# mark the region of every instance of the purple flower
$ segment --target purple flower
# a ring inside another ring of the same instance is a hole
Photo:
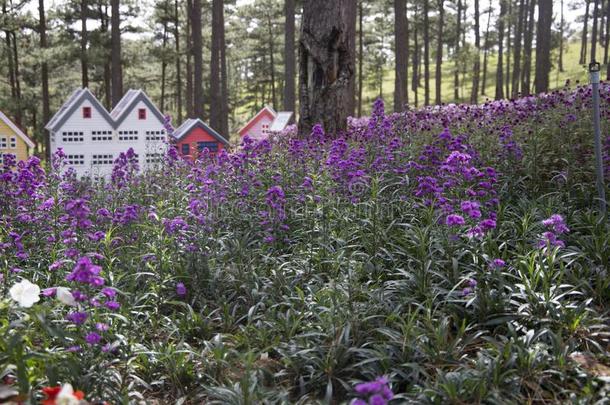
[[[112,288],[108,287],[104,288],[101,291],[103,295],[104,295],[108,298],[113,299],[116,295],[116,290]]]
[[[384,405],[393,398],[393,393],[389,386],[389,380],[385,377],[380,377],[373,381],[362,383],[355,386],[355,391],[361,398],[352,402],[352,404],[367,404]],[[368,398],[368,402],[364,399]]]
[[[558,214],[553,214],[550,218],[543,220],[542,223],[545,227],[550,228],[555,234],[559,234],[568,233],[569,229],[566,224],[562,216]]]
[[[88,256],[83,256],[78,260],[76,265],[73,270],[66,278],[66,280],[80,282],[78,283],[91,284],[97,286],[103,285],[103,280],[101,277],[97,277],[101,271],[101,267],[93,264]]]
[[[179,282],[176,286],[176,294],[181,297],[182,297],[186,296],[187,292],[187,290],[184,284],[185,283]]]
[[[463,217],[459,215],[456,214],[452,214],[447,216],[446,221],[446,225],[451,226],[457,226],[464,225],[465,221]]]
[[[81,325],[87,320],[88,316],[88,314],[84,312],[72,312],[74,313],[69,313],[66,317],[67,321],[68,320],[76,325]]]
[[[107,301],[105,304],[105,306],[109,309],[113,311],[117,311],[120,307],[120,303],[116,301]]]
[[[505,261],[499,258],[497,258],[492,261],[492,267],[497,269],[505,267],[506,264]]]
[[[98,344],[101,340],[101,337],[98,333],[94,332],[89,332],[85,337],[85,341],[90,345],[94,345]]]

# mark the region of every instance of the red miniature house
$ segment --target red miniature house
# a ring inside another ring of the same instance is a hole
[[[200,119],[188,119],[178,128],[173,132],[174,144],[179,154],[185,158],[194,159],[205,149],[208,149],[211,154],[215,154],[224,149],[229,145],[228,140],[206,124]]]

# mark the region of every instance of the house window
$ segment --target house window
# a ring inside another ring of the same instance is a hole
[[[109,165],[113,164],[113,155],[111,154],[101,154],[99,155],[96,154],[92,155],[92,164],[95,165]]]
[[[5,149],[7,148],[7,138],[5,137],[1,137],[0,140],[0,148]]]
[[[205,149],[207,149],[211,152],[216,152],[218,149],[218,143],[216,142],[197,142],[197,148],[199,152],[201,152]]]
[[[165,138],[165,132],[164,130],[160,130],[158,131],[146,131],[145,133],[145,137],[146,141],[163,141]]]
[[[16,142],[16,137],[11,137],[10,140],[10,148],[15,149],[17,147]]]
[[[66,156],[66,160],[68,165],[84,165],[84,155],[82,154],[69,154],[67,155]]]
[[[142,108],[138,109],[138,117],[141,121],[142,120],[146,119],[146,110],[145,108]]]
[[[146,163],[149,164],[157,164],[161,162],[162,160],[163,155],[160,153],[147,153],[146,156]]]
[[[63,131],[62,134],[62,142],[68,143],[69,142],[83,142],[84,140],[84,133],[80,131]]]
[[[138,131],[132,130],[126,130],[124,131],[119,131],[119,141],[134,141],[138,140]]]
[[[83,118],[89,119],[90,117],[91,119],[91,107],[83,107]]]
[[[267,134],[269,131],[269,124],[263,124],[262,127],[262,132],[263,134]]]
[[[101,141],[111,141],[112,139],[112,132],[110,131],[92,131],[92,141],[100,142]]]
[[[182,145],[182,154],[185,155],[189,155],[190,153],[190,145],[187,143],[183,144]]]

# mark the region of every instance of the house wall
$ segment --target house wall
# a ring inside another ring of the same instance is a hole
[[[93,165],[93,155],[111,155],[110,161],[114,161],[121,152],[125,152],[131,147],[139,157],[139,166],[144,169],[147,165],[147,154],[162,154],[165,149],[166,134],[162,122],[147,108],[143,102],[139,102],[129,113],[128,117],[121,123],[120,127],[114,130],[112,124],[105,119],[93,106],[88,100],[83,100],[59,130],[52,133],[51,140],[52,151],[55,152],[59,147],[63,148],[66,155],[83,155],[82,164],[68,165],[74,168],[78,176],[108,176],[112,171],[112,164],[106,162],[100,165]],[[63,142],[62,132],[83,132],[83,140],[76,142]],[[110,131],[111,140],[93,140],[93,131]],[[162,140],[146,141],[146,131],[162,131]],[[121,131],[135,131],[137,139],[121,140]],[[147,112],[145,121],[138,119],[138,108],[146,108]],[[91,107],[91,118],[83,118],[83,107]]]
[[[222,151],[225,147],[223,143],[218,141],[218,140],[203,129],[199,127],[195,127],[184,137],[179,141],[175,145],[180,155],[184,156],[182,153],[182,145],[186,144],[190,145],[190,158],[196,158],[197,154],[197,142],[215,142],[218,146],[218,151]]]
[[[271,113],[265,110],[253,124],[248,128],[240,132],[241,137],[248,135],[251,139],[260,140],[268,138],[269,133],[263,133],[263,126],[267,124],[267,128],[269,128],[273,122],[274,118]]]
[[[16,155],[16,160],[26,160],[29,156],[29,152],[28,147],[24,140],[14,132],[5,122],[0,120],[0,153],[5,154],[12,154]],[[16,148],[11,148],[11,143],[10,142],[12,137],[16,138]],[[6,138],[6,148],[1,148],[2,142],[2,138]]]

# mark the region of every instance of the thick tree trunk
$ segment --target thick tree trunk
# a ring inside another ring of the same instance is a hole
[[[549,88],[549,78],[551,67],[550,53],[551,49],[551,33],[553,0],[539,0],[538,11],[538,16],[536,47],[536,70],[535,85],[536,93],[547,92]]]
[[[488,16],[484,38],[483,47],[484,47],[483,66],[482,78],[481,83],[481,90],[480,92],[481,96],[486,94],[487,77],[488,69],[488,57],[490,45],[489,43],[490,25],[492,9],[492,0],[490,0],[489,8],[487,12]]]
[[[352,51],[353,32],[350,28],[352,13],[349,8],[356,9],[356,0],[337,0],[330,2],[326,0],[310,0],[304,3],[301,36],[299,45],[300,105],[299,134],[308,135],[315,124],[321,123],[328,134],[335,134],[346,128],[349,104],[353,96],[350,92],[351,82],[354,78],[354,55]]]
[[[479,0],[474,0],[474,20],[475,42],[475,57],[473,69],[473,82],[471,94],[471,103],[475,104],[478,103],[479,82],[480,68],[480,38],[479,19],[480,15],[479,10]]]
[[[218,0],[212,0],[212,28],[211,47],[210,70],[210,123],[213,128],[218,131],[221,132],[222,109],[221,105],[222,101],[220,75],[220,38],[219,15],[219,10],[222,3]],[[195,29],[195,24],[193,24],[193,29]],[[194,79],[197,80],[197,74]]]
[[[454,87],[454,101],[458,103],[459,97],[459,88],[460,80],[459,82],[460,54],[460,48],[461,26],[462,0],[457,0],[457,15],[456,22],[455,45],[455,54]]]
[[[112,83],[112,106],[115,107],[122,97],[123,93],[122,66],[121,53],[120,13],[119,8],[120,4],[119,0],[111,0],[111,61]]]
[[[111,108],[112,93],[111,92],[111,58],[108,49],[110,44],[108,43],[107,36],[109,26],[108,5],[101,2],[98,5],[98,10],[100,18],[100,30],[103,38],[102,43],[104,47],[104,61],[103,66],[104,100],[104,104],[107,109]]]
[[[585,0],[586,5],[585,8],[585,13],[583,21],[583,26],[581,38],[581,48],[580,53],[579,64],[585,64],[587,56],[588,38],[589,11],[590,7],[591,0]]]
[[[187,0],[186,7],[187,7],[186,30],[186,87],[185,91],[186,103],[186,112],[187,118],[193,117],[193,82],[192,59],[193,51],[192,40],[191,17],[193,6],[192,0]]]
[[[442,66],[443,46],[443,36],[444,14],[444,0],[437,0],[439,14],[438,18],[437,39],[436,61],[435,78],[435,104],[439,105],[442,103],[441,88],[441,70]]]
[[[497,24],[498,34],[498,58],[496,74],[496,78],[495,99],[499,100],[504,98],[503,83],[504,76],[503,71],[504,28],[504,22],[506,14],[506,0],[500,0],[500,13]]]
[[[527,27],[524,38],[524,60],[522,74],[522,80],[521,91],[524,96],[530,95],[531,89],[531,75],[532,53],[532,45],[534,29],[534,20],[536,0],[529,0],[528,8]]]
[[[22,117],[23,117],[21,101],[21,89],[20,72],[19,55],[18,50],[16,33],[13,30],[12,35],[12,42],[11,40],[13,57],[14,67],[14,74],[15,96],[16,105],[15,118],[15,122],[20,126],[22,126]]]
[[[270,68],[271,89],[272,97],[272,102],[273,108],[278,108],[276,90],[275,62],[275,45],[274,41],[275,37],[273,33],[272,26],[272,21],[271,16],[269,13],[267,16],[268,40],[267,39],[268,45]]]
[[[161,93],[160,108],[163,113],[165,110],[166,88],[166,77],[167,65],[166,52],[168,36],[168,27],[169,5],[169,0],[166,0],[164,4],[164,14],[162,22],[163,27],[162,42],[161,72]]]
[[[429,29],[429,0],[424,0],[423,5],[424,37],[424,87],[425,91],[424,96],[424,103],[426,106],[430,104],[430,63],[429,50],[430,46]]]
[[[87,20],[87,0],[81,0],[81,39],[80,43],[81,47],[80,57],[81,61],[82,87],[85,88],[89,86],[88,73],[88,58],[87,45],[88,41]]]
[[[360,0],[358,4],[359,33],[359,45],[358,68],[358,107],[357,116],[360,117],[362,116],[363,94],[363,69],[364,47],[364,37],[363,18],[364,20],[363,11],[363,1],[365,0]]]
[[[50,104],[49,91],[48,64],[44,58],[41,67],[42,104],[43,125],[49,122],[50,118]],[[40,48],[44,51],[47,47],[46,18],[44,4],[44,0],[39,0],[39,24]],[[42,136],[44,140],[44,152],[47,161],[50,161],[51,157],[50,138],[50,134],[43,127],[42,132]]]
[[[221,127],[220,125],[221,134],[227,138],[229,138],[228,115],[229,114],[228,107],[228,80],[225,36],[224,19],[224,2],[221,0],[221,6],[219,11],[220,41],[220,71],[221,93]]]
[[[597,52],[598,28],[598,17],[599,15],[598,10],[599,0],[594,0],[593,17],[593,25],[591,35],[591,61],[596,61]]]
[[[175,42],[175,50],[176,58],[175,56],[176,70],[176,95],[177,115],[175,123],[177,125],[181,124],[182,120],[182,93],[181,64],[181,60],[182,56],[180,52],[179,18],[179,0],[174,0],[174,27],[173,34]]]
[[[420,50],[418,40],[417,24],[414,29],[414,35],[413,33],[414,43],[414,47],[412,69],[412,90],[414,93],[414,99],[415,107],[419,107],[419,99],[418,92],[420,80],[419,79]]]
[[[201,4],[201,0],[193,0],[191,15],[191,33],[192,39],[193,65],[193,113],[194,117],[204,119],[204,107],[203,84],[203,61],[202,50],[203,46],[202,39],[202,34],[201,15],[202,11]],[[218,108],[217,104],[213,107]],[[218,125],[214,128],[218,129]]]
[[[525,7],[525,0],[520,0],[519,4],[518,17],[515,34],[514,59],[514,65],[512,77],[512,91],[511,96],[514,98],[518,97],[519,90],[519,86],[521,70],[521,62],[522,38],[524,21]]]
[[[505,25],[508,29],[507,28],[506,41],[505,39],[506,45],[505,55],[506,57],[506,70],[504,82],[505,86],[505,96],[508,97],[510,96],[510,82],[511,78],[510,74],[511,58],[511,37],[513,16],[512,13],[512,0],[506,0],[507,6],[507,13],[505,17]]]
[[[603,64],[608,64],[609,51],[610,33],[610,0],[606,0],[606,8],[605,15],[606,13],[604,36],[604,49]]]
[[[564,72],[563,56],[564,54],[564,40],[565,30],[564,7],[564,0],[560,0],[561,13],[560,28],[559,49],[558,64],[558,68],[559,72]]]
[[[295,0],[286,0],[284,9],[285,15],[285,32],[284,55],[284,78],[283,101],[283,109],[286,111],[295,111],[296,97],[295,68],[296,63],[295,56]]]
[[[394,96],[394,112],[403,111],[406,103],[406,99],[408,91],[408,74],[407,70],[408,60],[407,48],[408,49],[406,26],[407,22],[406,11],[406,0],[395,0],[394,4],[395,22],[394,20],[395,34],[395,73]]]

